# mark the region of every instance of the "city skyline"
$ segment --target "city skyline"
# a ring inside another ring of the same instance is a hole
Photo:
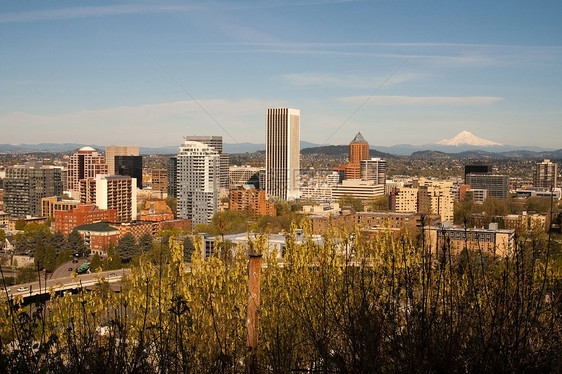
[[[5,4],[0,19],[0,98],[1,143],[83,143],[83,138],[94,144],[135,144],[146,147],[176,145],[184,134],[220,134],[226,143],[262,143],[265,136],[263,117],[267,107],[299,107],[302,116],[301,139],[315,144],[347,144],[351,135],[360,131],[372,145],[428,144],[452,137],[464,130],[493,141],[514,145],[559,149],[561,107],[562,27],[558,20],[562,4],[554,1],[473,2],[367,1],[329,1],[268,3],[246,2],[143,3],[91,2],[75,6],[63,1]]]

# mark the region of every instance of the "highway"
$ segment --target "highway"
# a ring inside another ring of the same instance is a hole
[[[49,278],[52,279],[56,279],[70,277],[73,271],[75,271],[84,263],[89,261],[82,258],[66,262],[57,267],[54,271]],[[72,261],[78,261],[75,263]]]
[[[104,280],[109,283],[113,283],[120,282],[123,277],[129,274],[129,269],[120,269],[118,270],[105,271],[97,273],[91,273],[54,279],[46,279],[46,285],[44,279],[41,280],[41,284],[37,281],[29,283],[19,284],[8,287],[9,290],[8,295],[12,296],[16,296],[20,295],[24,297],[29,297],[48,293],[51,288],[55,291],[62,291],[76,289],[82,287],[87,287],[97,285],[100,280]],[[6,293],[2,286],[0,297],[5,297]]]

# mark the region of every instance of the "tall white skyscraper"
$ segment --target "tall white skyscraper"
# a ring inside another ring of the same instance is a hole
[[[212,147],[218,151],[220,159],[220,174],[219,179],[221,188],[229,189],[229,181],[228,177],[229,173],[229,163],[230,161],[229,154],[223,153],[223,141],[222,136],[200,136],[195,135],[191,136],[185,136],[183,140],[192,141],[197,141]]]
[[[284,199],[291,199],[298,198],[300,194],[299,189],[300,167],[300,110],[287,108],[275,108],[266,110],[266,195],[269,197],[275,196]]]
[[[180,146],[177,158],[176,181],[177,179],[177,196],[178,200],[177,209],[177,214],[179,218],[184,218],[191,219],[194,224],[204,223],[208,223],[212,217],[218,210],[218,206],[220,178],[220,154],[215,148],[198,141],[185,140],[184,144]]]

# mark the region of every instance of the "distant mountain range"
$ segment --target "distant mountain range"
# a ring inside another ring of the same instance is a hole
[[[541,158],[562,159],[562,150],[555,150],[532,146],[517,146],[505,145],[489,140],[478,137],[467,131],[463,131],[451,139],[444,139],[435,144],[414,145],[402,144],[391,146],[377,146],[371,145],[371,154],[377,157],[387,157],[393,155],[413,155],[419,152],[430,151],[452,154],[458,157],[498,157],[511,158],[515,157],[528,158]],[[103,152],[105,146],[71,143],[42,143],[38,144],[0,144],[0,153],[60,152],[72,152],[84,146],[91,146]],[[329,154],[340,154],[348,151],[348,145],[322,145],[301,140],[301,153],[306,154],[318,153]],[[265,144],[245,143],[234,144],[224,143],[223,148],[224,153],[251,153],[265,150]],[[176,154],[178,150],[179,145],[156,147],[140,147],[140,154]]]

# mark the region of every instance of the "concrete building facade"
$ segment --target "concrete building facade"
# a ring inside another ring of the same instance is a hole
[[[365,159],[360,161],[361,169],[361,174],[360,176],[362,180],[371,180],[378,184],[385,184],[386,180],[386,172],[387,164],[386,160],[379,158],[371,158],[369,159]]]
[[[67,188],[75,199],[79,196],[80,180],[91,178],[94,178],[98,175],[107,175],[109,172],[105,157],[98,154],[98,153],[94,148],[88,147],[83,147],[71,156],[68,164],[67,181]]]
[[[116,176],[99,175],[94,179],[86,179],[81,181],[80,186],[80,200],[82,204],[94,204],[101,209],[117,209],[117,218],[116,222],[129,222],[136,219],[137,215],[137,198],[136,179],[128,176]]]
[[[267,201],[264,190],[258,190],[253,187],[247,186],[243,186],[229,191],[229,208],[230,210],[246,212],[254,216],[262,216],[267,215],[272,216],[276,216],[275,204]]]
[[[509,176],[505,175],[481,174],[477,174],[471,173],[466,175],[466,184],[470,185],[471,189],[484,189],[488,190],[489,196],[500,199],[507,199],[509,196]]]
[[[31,162],[21,166],[16,166],[7,168],[4,180],[4,194],[3,199],[5,212],[9,214],[12,218],[17,217],[33,216],[36,217],[41,216],[42,210],[42,198],[52,196],[62,196],[62,191],[61,169],[50,166],[45,166],[40,162]]]
[[[339,198],[345,195],[350,195],[356,198],[361,199],[364,203],[370,198],[384,195],[384,184],[378,184],[373,181],[369,181],[357,180],[354,179],[350,180],[345,180],[340,184],[332,186],[332,200],[337,202]]]
[[[430,186],[421,186],[418,190],[418,212],[425,214],[438,214],[443,221],[453,221],[454,215],[454,198],[451,193],[450,188],[446,187]]]
[[[218,152],[215,148],[200,142],[186,140],[179,150],[177,157],[177,196],[178,200],[177,209],[177,214],[178,218],[190,219],[195,224],[205,224],[209,222],[214,214],[218,211],[218,205],[220,182],[220,157]]]
[[[194,141],[202,143],[207,145],[215,149],[219,154],[219,167],[220,171],[219,176],[219,188],[229,189],[229,165],[230,159],[229,155],[223,152],[223,141],[222,136],[193,136],[185,136],[184,140],[190,141]]]
[[[70,211],[80,204],[80,201],[76,200],[64,200],[59,196],[54,196],[50,197],[46,197],[41,199],[41,216],[46,217],[54,217],[56,211]]]
[[[266,177],[265,188],[267,197],[276,197],[287,200],[300,197],[299,187],[300,173],[300,111],[296,109],[282,108],[266,109]]]
[[[424,249],[434,254],[441,250],[444,243],[450,243],[451,249],[453,253],[458,254],[464,249],[472,251],[482,251],[501,256],[508,256],[512,254],[515,247],[515,230],[511,229],[497,229],[494,224],[490,224],[490,228],[476,228],[468,229],[461,227],[449,225],[431,226],[425,228],[425,232],[429,248]]]
[[[534,173],[534,187],[541,188],[549,189],[557,187],[557,176],[558,178],[557,164],[553,162],[546,158],[544,161],[536,163]]]

